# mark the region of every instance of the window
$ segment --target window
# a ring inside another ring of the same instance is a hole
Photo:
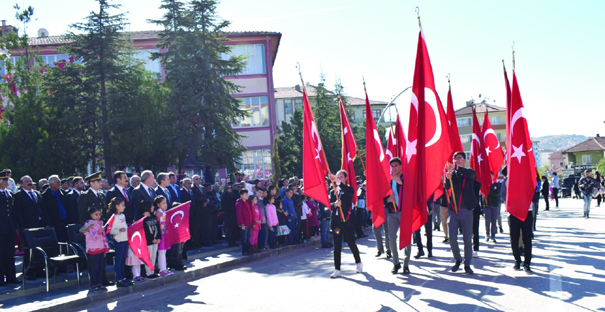
[[[138,52],[134,54],[134,58],[140,60],[143,64],[146,70],[156,73],[160,74],[161,72],[161,65],[160,60],[153,60],[151,59],[152,55],[152,53],[156,53],[159,52],[159,49],[143,49],[138,51]]]
[[[249,116],[237,119],[233,126],[236,127],[247,127],[268,126],[269,122],[268,97],[250,97],[248,98],[240,98],[241,102],[241,108],[249,112]]]
[[[592,155],[582,155],[582,161],[583,165],[587,165],[592,164]]]
[[[469,117],[465,118],[457,118],[457,123],[458,127],[467,127],[471,126],[471,118]]]
[[[64,60],[67,62],[69,61],[68,58],[68,56],[64,54],[54,54],[52,55],[40,55],[43,61],[43,64],[46,64],[51,66],[55,66],[54,63],[59,61]]]
[[[469,134],[462,134],[464,135],[460,135],[460,139],[462,144],[466,144],[471,142],[471,135]]]
[[[243,153],[242,158],[241,171],[243,172],[245,180],[254,179],[271,178],[273,173],[272,171],[271,156],[271,149],[260,149],[258,150],[248,150]]]
[[[372,109],[372,114],[375,121],[376,121],[380,118],[381,112],[381,110],[379,109]],[[363,113],[363,120],[366,120],[367,116],[366,110],[364,110]]]
[[[243,56],[247,57],[247,63],[246,65],[240,74],[242,75],[251,74],[266,74],[265,68],[264,45],[262,44],[249,44],[247,45],[235,45],[231,47],[231,51],[227,54],[223,54],[220,56],[224,59],[228,59],[234,56]]]
[[[284,100],[284,112],[286,115],[295,113],[294,112],[294,109],[293,104],[291,99],[288,99]]]
[[[490,121],[492,125],[499,125],[500,123],[500,116],[492,116],[494,117],[490,117]]]

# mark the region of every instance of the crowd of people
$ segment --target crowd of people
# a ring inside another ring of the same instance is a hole
[[[403,267],[399,258],[399,231],[405,179],[399,157],[390,160],[392,195],[384,199],[386,221],[378,227],[371,225],[371,212],[365,208],[365,183],[362,177],[357,177],[357,202],[353,202],[354,188],[348,184],[347,172],[342,169],[325,181],[331,203],[328,207],[304,195],[304,182],[295,177],[281,180],[277,186],[266,180],[244,181],[239,175],[237,181],[224,184],[206,182],[197,174],[191,178],[165,171],[156,176],[148,170],[130,177],[123,171],[115,171],[112,181],[116,182],[111,188],[100,171],[85,178],[77,176],[62,179],[55,174],[36,183],[26,174],[16,184],[8,168],[0,172],[0,272],[3,278],[0,283],[22,283],[16,276],[14,260],[16,238],[20,235],[22,247],[27,246],[22,231],[35,228],[53,228],[59,241],[68,241],[67,225],[76,223],[85,236],[91,291],[103,292],[109,284],[126,287],[138,282],[172,274],[171,270],[186,270],[187,250],[217,244],[223,233],[229,247],[241,245],[242,255],[249,255],[267,250],[319,239],[323,248],[334,248],[334,271],[331,278],[340,277],[342,242],[347,243],[354,257],[358,272],[363,272],[363,266],[355,240],[366,236],[363,229],[371,226],[376,240],[377,258],[384,254],[393,261],[392,273],[410,274],[411,244],[403,248]],[[425,253],[420,229],[412,235],[418,250],[414,258],[432,257],[432,232],[443,230],[445,243],[449,243],[455,261],[451,270],[456,273],[464,261],[464,272],[472,275],[471,258],[478,257],[480,216],[484,215],[486,242],[496,243],[498,231],[503,234],[500,206],[506,198],[506,166],[502,172],[505,181],[492,183],[488,196],[482,196],[474,171],[466,167],[466,155],[462,152],[454,153],[453,164],[448,164],[443,193],[431,197],[427,203],[428,222],[424,225],[427,253]],[[515,260],[514,269],[531,273],[532,241],[537,219],[539,201],[542,196],[549,211],[549,198],[558,206],[559,178],[556,172],[550,172],[551,178],[538,176],[535,194],[524,222],[511,215],[508,220],[512,253]],[[167,210],[190,201],[190,241],[169,246],[163,243]],[[127,228],[142,217],[151,262],[157,264],[154,271],[134,255],[128,244]],[[597,171],[596,179],[589,170],[577,183],[584,200],[584,217],[588,219],[592,197],[600,201],[604,187],[603,179]],[[104,255],[111,249],[115,250],[115,282],[107,280]],[[31,269],[22,277],[32,280],[45,275],[42,269]],[[464,256],[460,253],[458,235],[462,236]],[[23,265],[28,266],[28,253],[26,249]],[[107,228],[107,222],[113,215],[113,223]]]

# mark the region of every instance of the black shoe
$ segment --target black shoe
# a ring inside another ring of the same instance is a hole
[[[473,270],[471,269],[470,265],[465,265],[464,268],[466,274],[470,274],[468,275],[474,274]]]
[[[398,265],[394,265],[393,269],[391,271],[392,274],[397,274],[397,273],[401,267],[401,264],[396,264]]]
[[[148,275],[145,277],[148,279],[156,279],[160,277],[160,275],[155,273],[154,274]]]
[[[492,239],[494,238],[491,239],[493,243],[497,243],[496,239]]]
[[[487,238],[486,241],[488,244],[490,240],[490,238]]]
[[[180,266],[182,267],[174,267],[173,269],[177,271],[185,271],[186,269],[186,267],[184,266]]]
[[[106,281],[101,283],[103,284],[101,285],[106,286],[111,286],[115,285],[115,282],[111,281]]]
[[[379,250],[375,256],[376,257],[380,257],[382,254],[381,250],[380,252]]]
[[[429,251],[427,256],[428,258],[432,258],[433,257],[432,252],[433,251]]]
[[[525,265],[524,268],[525,273],[529,274],[533,274],[533,271],[531,270],[529,265]]]
[[[418,254],[413,257],[416,259],[418,259],[425,255],[423,251],[421,251],[417,253]]]
[[[387,258],[392,258],[392,255],[390,251],[388,251],[386,252]]]
[[[454,265],[451,269],[452,272],[457,272],[460,266],[461,262],[462,261],[456,261]]]
[[[517,271],[521,270],[520,266],[520,262],[516,262],[513,268],[513,269]]]
[[[502,227],[499,227],[499,230],[502,235],[503,231]]]
[[[131,285],[127,284],[123,279],[122,281],[118,281],[117,283],[117,287],[127,287]]]
[[[443,241],[443,243],[449,243],[449,239],[447,238],[446,237]]]
[[[589,218],[589,214],[586,214],[586,218]]]
[[[409,267],[405,266],[407,267],[404,267],[403,272],[403,274],[410,274],[410,272]]]

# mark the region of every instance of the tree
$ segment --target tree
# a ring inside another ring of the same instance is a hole
[[[279,141],[278,136],[275,136],[274,139],[271,158],[272,160],[272,169],[273,173],[272,178],[272,183],[275,185],[279,185],[279,181],[281,177],[281,170],[280,165],[279,150],[278,145],[279,147]]]
[[[597,165],[597,171],[603,175],[604,173],[605,175],[605,158],[601,158]]]
[[[240,87],[230,81],[224,80],[223,77],[237,75],[243,70],[245,63],[242,57],[223,58],[229,53],[231,48],[223,43],[229,40],[224,37],[224,30],[230,23],[217,17],[216,12],[217,1],[207,0],[193,0],[186,4],[177,0],[163,0],[160,8],[166,10],[163,19],[150,21],[164,27],[159,36],[162,40],[157,46],[167,51],[163,53],[156,53],[153,57],[160,60],[167,73],[164,83],[169,89],[168,102],[172,119],[177,124],[173,136],[174,150],[178,156],[180,170],[187,156],[192,154],[208,168],[217,168],[224,167],[233,171],[236,163],[240,163],[241,155],[245,149],[241,144],[242,137],[232,127],[237,118],[248,116],[248,112],[240,108],[240,100],[231,96],[240,92]]]
[[[297,109],[292,116],[289,123],[283,120],[278,132],[278,153],[280,161],[281,176],[302,176],[302,162],[303,128],[303,113],[302,109]],[[277,179],[281,178],[280,175]]]

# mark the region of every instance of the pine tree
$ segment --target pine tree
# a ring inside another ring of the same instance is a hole
[[[168,100],[174,121],[177,125],[173,138],[174,148],[179,158],[179,170],[183,167],[184,161],[189,155],[193,155],[208,168],[227,168],[235,171],[235,164],[240,161],[242,152],[246,149],[240,143],[242,137],[231,126],[237,118],[247,116],[247,111],[240,109],[240,101],[231,95],[239,93],[240,88],[232,82],[223,79],[223,77],[236,75],[242,71],[245,64],[242,57],[223,58],[231,49],[223,43],[229,40],[224,37],[224,32],[229,23],[217,17],[216,12],[217,1],[205,0],[194,0],[187,3],[175,0],[163,0],[161,8],[166,10],[162,20],[151,21],[165,28],[160,34],[161,41],[157,46],[167,51],[163,53],[155,53],[154,58],[160,59],[167,73],[164,82],[170,90]]]

